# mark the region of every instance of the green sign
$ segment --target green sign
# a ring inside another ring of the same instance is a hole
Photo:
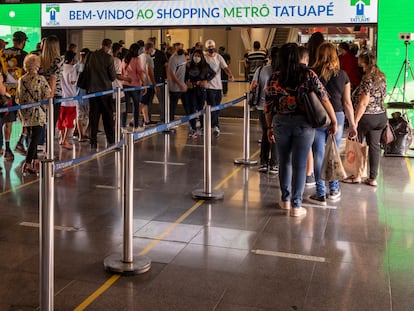
[[[29,39],[25,46],[24,50],[28,52],[35,50],[37,42],[40,42],[41,36],[41,22],[40,17],[41,9],[40,4],[11,4],[7,5],[3,4],[0,7],[0,38],[10,43],[6,47],[12,47],[12,34],[16,31],[24,31]]]

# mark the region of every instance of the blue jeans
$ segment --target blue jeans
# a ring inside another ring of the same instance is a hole
[[[128,110],[128,106],[132,97],[133,104],[133,108],[134,126],[136,129],[139,125],[139,106],[141,99],[141,90],[135,90],[133,91],[129,91],[125,92],[125,103],[126,107],[125,112],[122,113],[122,127],[126,127],[127,114]],[[133,86],[130,86],[124,85],[124,88],[129,88]]]
[[[316,192],[318,196],[325,196],[326,194],[325,181],[320,179],[323,159],[324,158],[326,141],[328,135],[327,128],[320,128],[316,129],[314,142],[312,146],[314,161],[314,174],[316,182]],[[343,133],[344,127],[344,123],[345,117],[344,112],[335,112],[337,120],[337,132],[335,136],[335,140],[338,148],[338,150],[340,145]],[[329,181],[329,191],[335,191],[339,190],[339,180]]]
[[[206,100],[207,104],[212,106],[212,107],[220,105],[222,98],[222,90],[210,89],[206,89]],[[219,126],[219,110],[211,113],[211,127],[213,128],[217,126],[218,128]]]
[[[312,128],[304,115],[276,115],[274,118],[274,131],[279,157],[279,175],[280,187],[282,194],[281,201],[291,201],[292,208],[297,208],[301,207],[306,178],[306,164],[307,156],[315,136],[315,129]]]

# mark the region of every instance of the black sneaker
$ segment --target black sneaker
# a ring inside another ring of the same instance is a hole
[[[329,194],[328,199],[332,200],[336,200],[340,199],[341,195],[341,191],[339,190],[331,190]]]
[[[308,201],[317,205],[326,206],[326,200],[325,196],[319,196],[316,194],[314,194],[308,197]]]
[[[267,164],[262,164],[258,169],[259,172],[267,172],[268,168]]]
[[[272,174],[278,174],[279,170],[278,166],[276,165],[271,165],[269,169],[269,173]]]
[[[306,176],[306,181],[305,186],[308,187],[312,187],[316,185],[314,174],[313,174],[309,176]]]

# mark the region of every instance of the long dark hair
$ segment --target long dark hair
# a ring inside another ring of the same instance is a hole
[[[133,43],[130,47],[128,51],[127,55],[126,55],[124,60],[126,64],[130,64],[129,63],[133,57],[138,57],[139,53],[140,46],[136,43]]]
[[[280,62],[279,63],[280,74],[279,75],[279,82],[280,86],[285,87],[289,87],[294,88],[298,86],[300,82],[300,76],[302,69],[302,67],[299,61],[299,51],[297,43],[286,43],[280,48],[279,55]]]
[[[320,32],[316,32],[312,34],[308,41],[307,46],[309,50],[309,64],[307,64],[311,67],[313,66],[316,60],[316,56],[317,50],[321,44],[325,41],[323,34]]]
[[[203,68],[207,65],[208,65],[205,59],[203,51],[200,49],[196,49],[192,52],[194,53],[191,55],[190,67],[196,67]],[[200,63],[198,63],[198,64],[194,62],[193,58],[196,53],[200,55],[201,59]]]
[[[279,70],[280,59],[279,58],[279,53],[280,49],[278,47],[274,46],[273,46],[270,51],[271,62],[272,72]]]

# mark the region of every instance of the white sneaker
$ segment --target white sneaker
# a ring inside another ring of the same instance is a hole
[[[289,201],[284,201],[280,200],[278,204],[279,204],[280,208],[284,210],[288,210],[291,209],[291,202]]]
[[[290,211],[290,216],[293,217],[297,217],[306,216],[307,212],[307,210],[305,208],[301,207],[297,208],[292,208]]]
[[[215,126],[213,130],[213,133],[217,138],[220,134],[220,130],[218,126]]]

